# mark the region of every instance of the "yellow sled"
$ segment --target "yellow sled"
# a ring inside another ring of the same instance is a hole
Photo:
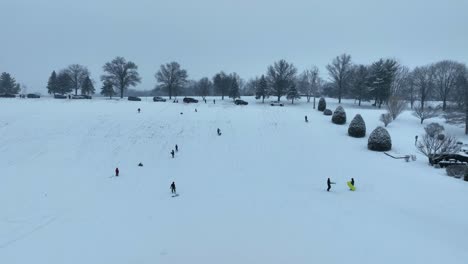
[[[356,189],[354,185],[351,184],[351,181],[348,181],[347,184],[351,191],[355,191],[355,189]]]

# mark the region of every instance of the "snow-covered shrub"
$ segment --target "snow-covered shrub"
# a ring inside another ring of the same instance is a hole
[[[392,117],[393,120],[397,120],[395,119],[405,110],[406,106],[406,102],[400,98],[393,96],[392,96],[388,99],[387,108],[388,112]]]
[[[431,123],[424,128],[425,131],[428,136],[433,137],[441,135],[445,129],[444,130],[444,126],[443,126],[438,123],[433,123],[435,122]]]
[[[424,128],[426,132],[421,139],[417,141],[416,146],[419,152],[428,157],[429,163],[431,164],[435,163],[433,161],[445,155],[454,154],[460,151],[461,146],[458,142],[457,138],[452,136],[443,134],[444,130],[443,126],[439,124],[435,123],[431,123]]]
[[[335,124],[339,124],[339,125],[347,123],[346,122],[346,115],[345,111],[342,106],[338,106],[334,112],[332,118],[332,122]]]
[[[390,150],[392,146],[390,134],[388,132],[385,128],[378,126],[370,135],[368,141],[368,148],[369,150],[378,151],[386,151]]]
[[[324,115],[329,116],[330,116],[334,113],[329,109],[326,109],[323,111]]]
[[[324,111],[326,108],[326,102],[324,98],[322,96],[319,100],[318,105],[318,111]]]
[[[453,164],[455,165],[450,165],[446,167],[446,172],[448,176],[450,176],[458,178],[465,177],[463,176],[468,175],[468,166],[464,164]]]
[[[392,117],[390,113],[385,113],[380,116],[380,121],[383,122],[385,127],[388,127],[386,126],[393,121]]]
[[[349,136],[359,138],[364,137],[366,134],[366,126],[364,121],[361,115],[359,114],[357,114],[353,119],[350,124],[348,130],[348,132]]]

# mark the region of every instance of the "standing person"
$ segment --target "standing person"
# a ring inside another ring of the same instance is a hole
[[[418,137],[418,135],[416,135],[415,138],[415,147],[417,145]]]
[[[141,110],[141,109],[139,107],[137,110],[139,114]]]
[[[171,192],[172,194],[176,194],[176,188],[174,180],[170,186]]]
[[[308,122],[308,118],[306,114],[305,118],[305,122]]]
[[[214,105],[216,102],[214,98],[213,101]]]
[[[354,187],[355,185],[354,178],[351,178],[351,183]]]
[[[178,152],[178,145],[176,143],[175,147],[175,151]]]
[[[173,159],[175,154],[174,150],[173,149],[170,153],[171,153],[172,157]]]
[[[118,166],[115,170],[115,176],[118,177],[119,175],[119,171]]]
[[[218,136],[222,135],[221,134],[221,131],[218,127],[217,132]]]
[[[197,112],[197,109],[195,107],[195,112]]]
[[[329,177],[327,180],[327,188],[328,186],[327,191],[330,191],[331,187],[331,184],[335,184],[333,181],[332,183]]]

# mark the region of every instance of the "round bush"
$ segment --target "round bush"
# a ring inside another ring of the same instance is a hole
[[[318,111],[324,111],[326,108],[326,102],[324,98],[322,96],[319,100],[318,105]]]
[[[388,132],[385,128],[378,126],[370,135],[368,141],[368,148],[369,150],[378,151],[386,151],[390,150],[392,146],[390,134]]]
[[[334,113],[329,109],[326,109],[323,111],[324,115],[329,116],[330,116]]]
[[[361,115],[359,114],[357,114],[353,119],[350,124],[348,130],[348,132],[349,136],[359,138],[364,137],[366,134],[366,126],[364,121]]]
[[[468,166],[464,164],[453,164],[455,165],[450,165],[446,167],[446,172],[448,176],[450,176],[458,178],[465,177],[463,176],[467,175],[468,170]]]
[[[346,114],[342,106],[338,106],[334,112],[332,117],[332,121],[334,124],[338,124],[341,125],[346,123]]]

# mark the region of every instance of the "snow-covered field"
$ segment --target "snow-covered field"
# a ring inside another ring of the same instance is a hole
[[[330,118],[315,110],[303,100],[298,104],[273,107],[259,103],[249,97],[249,106],[236,106],[229,100],[189,105],[147,101],[133,102],[100,99],[86,100],[58,100],[42,98],[38,100],[2,99],[0,106],[0,263],[38,263],[57,264],[110,263],[114,264],[143,263],[199,263],[208,264],[231,263],[438,263],[468,263],[468,210],[468,183],[444,175],[445,171],[428,167],[426,158],[417,153],[418,161],[409,163],[367,150],[367,138],[357,139],[347,136],[347,126],[332,125]],[[416,117],[407,112],[387,127],[392,137],[394,153],[415,154],[414,135],[424,132]],[[356,113],[361,113],[367,125],[367,136],[379,124],[378,117],[383,111],[369,107],[357,108],[350,102],[344,102],[349,123]],[[462,129],[445,125],[447,129],[466,142]],[[357,192],[350,192],[345,184],[352,176],[356,182]],[[179,197],[171,198],[169,184],[176,181]],[[328,194],[325,189],[327,176],[337,183]],[[175,144],[181,149],[173,160],[169,155]],[[112,177],[115,167],[120,167],[120,177]],[[336,105],[336,100],[328,100],[329,108],[334,110]],[[221,128],[222,136],[216,136],[216,128]],[[308,115],[309,123],[304,123],[304,115]]]

